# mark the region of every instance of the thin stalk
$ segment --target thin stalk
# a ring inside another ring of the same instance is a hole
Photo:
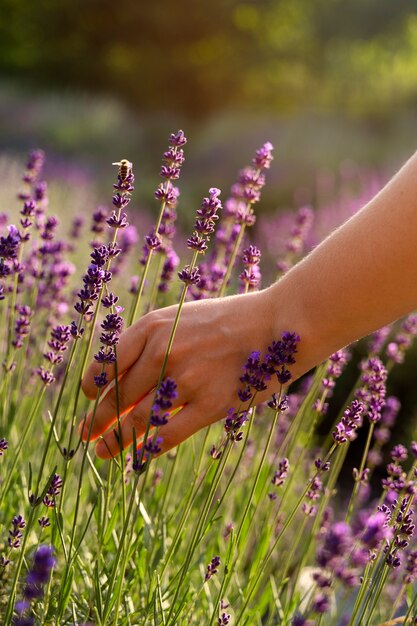
[[[242,608],[236,619],[235,626],[237,626],[242,618],[249,602],[258,585],[260,579],[269,561],[277,546],[280,542],[289,526],[294,518],[307,492],[320,472],[318,469],[313,476],[308,482],[302,494],[293,508],[290,514],[287,518],[279,534],[273,543],[262,564],[250,588]],[[334,444],[324,459],[323,463],[326,463],[331,457],[338,444]]]
[[[374,422],[371,422],[369,427],[367,439],[365,447],[363,453],[360,466],[359,473],[354,485],[349,503],[347,512],[346,517],[346,522],[349,523],[354,509],[355,502],[359,489],[361,482],[362,474],[364,470],[374,430],[375,424]]]
[[[103,624],[107,623],[107,619],[109,614],[110,605],[113,588],[120,559],[124,546],[124,542],[129,525],[129,518],[130,518],[135,500],[135,494],[140,476],[139,472],[135,477],[134,483],[132,487],[132,491],[127,511],[125,522],[122,531],[114,561],[109,581],[107,593],[103,613]]]
[[[7,474],[7,476],[4,481],[0,499],[0,510],[4,498],[7,494],[10,488],[11,483],[13,479],[13,474],[17,464],[20,459],[20,453],[26,442],[27,437],[45,392],[45,387],[43,384],[39,394],[39,395],[26,422],[24,430],[20,436],[18,445],[15,453],[13,456],[13,461],[10,469]]]
[[[164,259],[164,255],[160,252],[158,255],[157,262],[154,275],[154,278],[150,295],[148,302],[147,311],[148,312],[152,311],[155,308],[159,291],[158,290],[160,279],[161,270]]]
[[[16,589],[24,559],[25,550],[29,535],[33,525],[36,507],[31,507],[28,520],[26,526],[21,545],[20,550],[19,558],[16,565],[15,573],[10,591],[9,592],[9,597],[4,618],[4,626],[8,626],[11,624],[10,619],[12,616],[16,592]]]
[[[239,251],[245,230],[245,225],[241,223],[241,227],[237,237],[229,260],[224,278],[221,287],[219,291],[219,297],[223,297],[224,295],[230,279],[238,252]]]
[[[142,297],[143,292],[147,276],[152,261],[153,255],[153,251],[149,249],[149,253],[147,258],[145,264],[142,274],[140,283],[132,305],[129,317],[128,326],[130,326],[134,323],[137,313],[140,301]],[[164,199],[161,203],[161,206],[155,228],[156,235],[158,235],[160,226],[162,221],[163,215],[166,206],[166,202]],[[167,192],[172,181],[167,180],[165,188],[165,192]]]
[[[190,540],[188,549],[181,570],[180,580],[179,581],[173,598],[168,616],[168,624],[171,624],[170,620],[184,579],[186,575],[192,557],[205,529],[205,524],[209,510],[211,506],[214,495],[217,489],[230,453],[233,446],[229,445],[226,451],[222,456],[219,463],[217,464],[212,483],[202,511],[197,521],[197,523],[192,536]]]
[[[250,507],[252,503],[253,497],[259,480],[260,474],[263,468],[265,461],[276,425],[278,419],[279,411],[277,410],[274,414],[271,427],[268,436],[267,441],[264,447],[261,459],[258,466],[246,504],[236,535],[236,546],[237,548],[240,539],[243,528],[244,523]],[[282,386],[279,392],[278,402],[280,402],[282,390]]]

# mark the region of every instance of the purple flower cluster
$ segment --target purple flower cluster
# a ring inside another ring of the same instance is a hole
[[[193,235],[187,240],[187,245],[190,249],[203,254],[207,249],[210,236],[214,231],[216,222],[219,219],[218,212],[222,207],[221,202],[218,196],[220,195],[220,190],[216,188],[209,188],[209,197],[205,197],[202,202],[201,207],[198,211],[197,209]]]
[[[23,345],[23,341],[25,337],[29,334],[30,328],[30,319],[32,315],[32,312],[30,307],[26,305],[16,305],[16,310],[18,314],[15,321],[15,337],[12,342],[12,345],[16,348],[21,348]]]
[[[381,413],[385,404],[387,371],[380,359],[375,356],[362,362],[361,367],[362,372],[360,380],[362,385],[357,389],[355,396],[356,398],[364,403],[369,421],[373,423],[379,422],[381,418]]]
[[[391,506],[391,512],[385,504],[378,508],[384,513],[390,521],[391,528],[393,535],[393,539],[389,545],[384,550],[386,562],[389,567],[396,568],[400,566],[401,562],[400,553],[406,549],[415,531],[414,512],[410,507],[410,497],[403,497],[401,501],[395,500]]]
[[[238,391],[239,399],[243,402],[251,400],[256,392],[262,391],[266,390],[268,381],[275,375],[278,381],[281,385],[288,383],[291,378],[291,374],[287,366],[295,363],[294,355],[297,353],[297,345],[301,338],[295,333],[287,331],[282,334],[281,340],[272,342],[262,362],[259,351],[255,351],[250,354],[246,363],[243,368],[244,374],[240,377],[240,381],[244,384],[244,388]]]
[[[8,443],[7,441],[4,437],[0,439],[0,458],[8,448]]]
[[[240,430],[249,418],[249,412],[247,411],[236,412],[234,409],[229,409],[225,422],[224,428],[227,435],[230,440],[235,441],[241,441],[243,438],[243,432]]]
[[[106,221],[109,216],[107,207],[99,205],[96,209],[92,214],[91,222],[91,230],[94,234],[95,238],[91,243],[92,248],[100,247],[100,236],[105,230],[106,225]]]
[[[43,503],[46,507],[51,508],[55,507],[56,497],[60,494],[63,483],[62,478],[58,474],[54,474],[46,494],[43,499]]]
[[[323,483],[319,475],[315,475],[311,481],[309,488],[306,493],[307,502],[302,503],[302,510],[306,516],[312,516],[316,515],[317,507],[312,503],[317,501],[320,497],[323,491]]]
[[[23,181],[28,185],[33,185],[36,181],[43,167],[45,160],[45,154],[42,150],[38,149],[32,151],[29,153],[26,165],[26,170],[22,178]],[[19,193],[19,198],[23,200],[28,200],[28,194],[24,192]]]
[[[101,345],[98,351],[94,356],[94,358],[98,363],[105,364],[116,363],[116,355],[115,348],[120,340],[120,336],[124,323],[124,321],[122,317],[116,313],[108,313],[105,317],[101,324],[102,334],[101,332],[100,339]],[[100,375],[95,377],[95,382],[96,386],[101,387],[107,384],[107,377],[104,371]]]
[[[284,457],[279,461],[277,470],[275,472],[271,480],[271,482],[275,487],[279,487],[283,485],[288,475],[289,469],[289,463],[288,459]],[[274,492],[269,492],[268,496],[270,500],[274,500],[277,498],[277,494]]]
[[[158,251],[166,253],[171,247],[171,243],[175,230],[174,224],[176,217],[176,209],[179,193],[178,188],[173,185],[172,181],[178,180],[185,158],[183,148],[187,141],[183,131],[180,130],[176,133],[170,135],[169,142],[169,147],[163,156],[163,162],[160,172],[160,176],[165,180],[158,187],[154,194],[156,199],[161,202],[162,208],[162,216],[156,232],[155,228],[151,230],[145,238],[145,243],[143,247],[143,255],[139,262],[145,266],[150,254]]]
[[[20,513],[19,515],[13,517],[12,522],[12,527],[9,531],[8,544],[11,549],[17,549],[21,546],[20,541],[22,537],[22,529],[26,527],[26,522],[23,517]]]
[[[173,405],[173,400],[177,398],[178,395],[177,390],[177,386],[174,380],[168,377],[161,382],[161,384],[157,390],[154,403],[151,410],[150,422],[153,427],[160,427],[168,422],[169,412]]]
[[[381,413],[381,419],[374,430],[374,444],[368,455],[368,463],[370,467],[374,467],[380,465],[382,462],[381,448],[388,442],[391,436],[391,430],[394,425],[401,406],[400,401],[394,396],[388,396]]]
[[[220,616],[218,618],[218,626],[228,626],[229,623],[231,618],[231,615],[225,612],[222,612]]]
[[[0,236],[0,279],[5,279],[15,271],[17,260],[19,247],[21,242],[21,237],[18,230],[13,224],[8,227],[8,234],[5,236]],[[0,300],[3,300],[7,291],[6,285],[3,281],[0,285]]]
[[[314,401],[313,408],[324,416],[326,414],[328,407],[328,403],[324,400],[331,397],[337,380],[343,372],[345,367],[349,360],[350,356],[349,352],[343,348],[342,350],[337,351],[329,357],[327,364],[326,371],[321,382],[322,394]]]
[[[261,276],[259,266],[261,255],[261,251],[255,246],[251,245],[243,251],[243,261],[244,269],[239,278],[241,286],[241,291],[247,291],[255,289],[259,284]]]
[[[44,353],[44,357],[49,363],[49,369],[46,369],[42,366],[36,371],[45,385],[50,385],[55,381],[55,377],[53,371],[54,366],[62,362],[63,358],[63,353],[67,350],[69,342],[72,336],[72,327],[65,325],[57,325],[51,329],[51,336],[48,342],[49,350]]]
[[[216,232],[215,245],[210,257],[200,265],[200,281],[190,291],[191,296],[195,299],[217,296],[222,287],[229,263],[234,252],[235,246],[243,225],[249,226],[255,223],[255,217],[253,213],[253,204],[260,199],[260,192],[266,180],[261,170],[269,168],[272,157],[272,145],[268,142],[257,151],[252,166],[246,168],[239,173],[238,182],[232,186],[231,195],[225,204],[222,222]]]
[[[123,210],[127,207],[130,202],[130,195],[134,189],[134,176],[132,166],[133,165],[125,160],[127,164],[126,167],[126,172],[122,165],[123,161],[119,163],[118,181],[113,186],[116,192],[112,199],[113,206],[115,207],[111,215],[106,220],[107,225],[115,229],[122,229],[128,227],[127,216]]]
[[[294,222],[290,230],[290,235],[285,244],[286,254],[285,258],[280,259],[276,264],[278,271],[283,274],[287,272],[302,255],[308,235],[312,227],[314,218],[314,213],[311,207],[305,206],[297,210]]]
[[[93,261],[89,266],[86,273],[83,277],[84,286],[77,294],[79,300],[74,306],[75,310],[82,316],[91,316],[93,312],[93,303],[98,300],[103,286],[111,280],[111,273],[105,268],[108,258],[108,251],[106,246],[100,246],[91,253],[91,257]]]
[[[205,582],[209,580],[212,576],[218,573],[218,566],[219,568],[221,562],[219,556],[215,556],[210,560],[212,561],[208,564],[205,576]]]
[[[363,550],[359,555],[354,547],[354,537],[350,525],[344,522],[336,522],[328,527],[324,535],[323,542],[317,553],[316,559],[319,566],[324,568],[325,572],[332,572],[333,576],[349,586],[353,586],[357,584],[358,580],[357,572],[355,568],[357,559],[361,560],[361,565],[363,558]]]
[[[417,314],[411,313],[402,323],[399,331],[394,338],[392,342],[388,343],[386,350],[386,356],[396,364],[403,363],[405,357],[405,353],[412,344],[414,338],[417,334]]]
[[[283,485],[288,474],[289,470],[289,462],[287,458],[282,458],[278,464],[278,468],[273,477],[271,481],[274,486],[278,487]]]
[[[34,626],[35,620],[28,615],[32,602],[43,597],[44,593],[44,586],[48,583],[52,570],[56,563],[54,555],[54,548],[47,545],[41,545],[36,551],[33,558],[33,564],[26,577],[26,583],[23,590],[23,599],[16,603],[16,611],[18,616],[14,621],[14,626]]]
[[[334,441],[339,445],[349,441],[353,441],[356,436],[356,429],[362,425],[362,415],[365,409],[364,405],[361,401],[354,399],[347,409],[345,410],[341,421],[337,424],[335,429],[332,434]]]

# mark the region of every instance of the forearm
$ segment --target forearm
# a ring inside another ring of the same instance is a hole
[[[304,345],[301,351],[296,373],[302,373],[325,358],[335,350],[406,314],[417,307],[417,155],[414,155],[402,169],[376,197],[352,218],[334,232],[282,279],[268,290],[271,298],[271,309],[276,325],[275,334],[279,335],[284,324],[300,333]]]

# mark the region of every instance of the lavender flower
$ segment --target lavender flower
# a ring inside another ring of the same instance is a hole
[[[143,255],[139,262],[143,265],[147,263],[150,255],[155,251],[162,252],[166,252],[170,247],[170,241],[174,233],[173,223],[176,217],[175,208],[179,193],[178,189],[172,185],[172,181],[179,179],[181,168],[185,159],[183,148],[187,141],[182,129],[176,133],[170,135],[169,142],[169,147],[163,156],[163,163],[160,170],[160,176],[166,181],[160,184],[155,193],[155,198],[162,203],[162,213],[157,228],[152,230],[145,239],[145,243],[143,247]]]
[[[157,390],[155,400],[151,410],[150,422],[152,426],[159,427],[167,423],[169,415],[169,409],[172,408],[173,403],[172,401],[178,397],[177,386],[174,380],[167,377],[161,383]]]
[[[4,437],[0,439],[0,458],[8,448],[8,443],[7,441]]]
[[[12,528],[13,529],[9,530],[8,544],[11,549],[18,549],[20,546],[20,539],[22,538],[22,534],[21,530],[26,527],[26,522],[23,517],[20,513],[19,515],[13,517],[12,522]]]
[[[198,285],[200,280],[199,267],[190,268],[187,264],[182,271],[178,272],[179,279],[187,285]]]
[[[402,323],[399,331],[392,342],[389,343],[386,349],[386,353],[389,359],[398,364],[403,363],[407,349],[411,346],[414,338],[417,334],[417,314],[411,313]]]
[[[210,560],[212,561],[208,564],[205,576],[205,582],[207,582],[211,577],[217,573],[218,573],[218,566],[219,568],[221,562],[219,556],[215,556]]]
[[[52,570],[56,563],[54,555],[54,548],[46,545],[41,545],[34,554],[32,567],[29,571],[26,578],[26,583],[23,590],[23,594],[24,600],[20,601],[16,603],[16,609],[18,616],[14,623],[16,626],[22,626],[25,624],[34,624],[34,620],[26,614],[29,610],[33,601],[43,597],[44,593],[44,586],[48,583]]]
[[[49,385],[53,383],[55,379],[52,371],[54,366],[62,361],[63,359],[62,353],[67,350],[69,341],[71,340],[72,334],[71,326],[63,325],[57,325],[52,328],[51,333],[51,337],[48,343],[50,350],[44,353],[44,357],[50,364],[50,368],[48,371],[42,366],[36,371],[45,385]]]
[[[336,426],[335,430],[332,434],[334,441],[339,445],[352,440],[357,436],[355,432],[362,422],[362,414],[364,410],[364,404],[355,398],[345,411],[341,421]]]
[[[389,525],[389,519],[385,512],[379,511],[372,515],[366,520],[364,529],[361,535],[361,542],[370,550],[374,550],[383,542],[390,539],[392,535],[392,531]]]
[[[243,251],[243,261],[244,269],[239,277],[242,289],[242,291],[250,290],[255,288],[259,285],[260,279],[260,273],[259,266],[261,255],[260,250],[256,247],[251,245]]]
[[[54,474],[51,481],[50,485],[45,496],[43,500],[44,505],[49,508],[53,508],[55,506],[56,498],[60,493],[63,484],[63,480],[61,478],[58,474]]]
[[[16,305],[16,310],[18,314],[15,321],[15,337],[12,343],[15,348],[21,348],[23,345],[23,341],[25,337],[29,334],[30,326],[30,317],[32,316],[32,312],[29,306],[22,306]]]
[[[231,617],[231,615],[225,612],[222,612],[220,616],[218,618],[218,626],[226,626],[229,624]]]
[[[245,373],[240,377],[240,381],[244,384],[244,388],[238,391],[239,398],[242,402],[250,400],[253,396],[255,392],[264,391],[267,387],[267,382],[275,375],[281,385],[288,383],[291,378],[291,374],[286,366],[296,363],[294,356],[297,351],[297,345],[301,338],[297,334],[286,331],[282,335],[281,340],[272,342],[268,349],[263,361],[261,362],[259,351],[255,351],[250,354],[246,363],[243,368]]]
[[[222,207],[221,202],[218,196],[220,195],[220,190],[216,188],[211,188],[209,191],[209,197],[205,197],[202,202],[201,207],[198,211],[197,209],[193,235],[187,240],[187,247],[200,253],[204,253],[207,249],[210,236],[215,231],[215,224],[219,217],[217,213]]]
[[[382,362],[377,357],[373,357],[361,363],[362,374],[361,379],[362,386],[355,392],[355,397],[364,403],[368,414],[368,418],[370,422],[377,423],[381,418],[381,413],[385,404],[387,371]]]
[[[289,468],[289,462],[287,458],[282,458],[278,464],[278,468],[275,473],[271,481],[274,486],[278,487],[283,485],[288,474]]]

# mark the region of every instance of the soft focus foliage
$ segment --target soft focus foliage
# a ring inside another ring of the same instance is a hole
[[[25,0],[2,0],[0,28],[0,73],[36,87],[73,88],[110,93],[123,99],[142,112],[158,110],[181,113],[194,119],[228,107],[279,112],[305,108],[306,103],[329,111],[348,112],[377,118],[387,116],[396,106],[416,103],[417,93],[415,74],[417,31],[413,0],[376,0],[343,2],[339,0],[261,0],[212,0],[209,10],[205,3],[188,0],[151,3],[105,0],[70,0],[29,2]]]

